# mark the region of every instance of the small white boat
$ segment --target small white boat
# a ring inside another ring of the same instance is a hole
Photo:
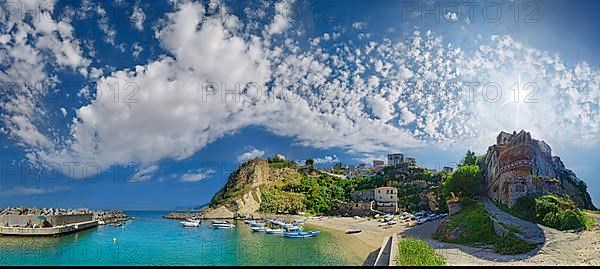
[[[301,227],[297,226],[293,226],[285,229],[288,231],[291,232],[299,232],[303,229]]]
[[[225,221],[216,220],[212,220],[212,222],[210,222],[214,225],[215,224],[229,224],[229,222]]]
[[[257,222],[249,224],[252,226],[250,227],[263,227],[266,225],[263,223],[255,223]]]
[[[105,222],[101,220],[99,222],[98,220],[98,225],[105,225]]]
[[[244,223],[247,224],[251,224],[256,223],[256,220],[244,220]]]
[[[220,229],[230,229],[235,227],[235,225],[234,224],[226,223],[214,223],[212,224],[213,228]]]
[[[252,231],[255,232],[264,232],[269,228],[261,227],[251,227]]]
[[[268,234],[281,234],[283,233],[283,229],[266,229],[265,233],[266,232]]]
[[[199,227],[201,223],[201,221],[195,220],[186,220],[188,221],[183,221],[179,223],[181,224],[185,227]]]

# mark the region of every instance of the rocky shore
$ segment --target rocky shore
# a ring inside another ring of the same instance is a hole
[[[93,212],[94,216],[94,220],[102,221],[106,223],[110,223],[126,221],[131,219],[133,218],[127,215],[121,210],[111,210],[109,211],[95,211]]]
[[[64,215],[87,214],[91,214],[94,212],[86,208],[78,209],[73,209],[51,208],[33,208],[17,207],[12,208],[7,208],[1,211],[0,215]]]

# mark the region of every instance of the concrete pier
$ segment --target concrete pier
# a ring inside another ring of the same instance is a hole
[[[21,236],[56,236],[71,233],[98,226],[98,221],[92,220],[93,221],[88,221],[63,225],[47,228],[36,228],[14,227],[4,227],[0,226],[0,235]]]

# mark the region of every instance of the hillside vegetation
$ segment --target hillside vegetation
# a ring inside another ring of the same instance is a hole
[[[502,209],[522,219],[539,223],[546,226],[560,230],[572,230],[591,229],[595,224],[593,219],[585,214],[582,210],[578,209],[573,201],[567,197],[560,197],[553,194],[549,194],[536,197],[531,196],[520,198],[511,209],[501,204],[497,205]]]
[[[467,245],[494,245],[493,251],[500,254],[507,255],[526,253],[534,249],[535,245],[526,242],[518,238],[511,233],[505,236],[500,236],[495,233],[489,213],[485,210],[482,204],[471,200],[460,212],[452,216],[447,220],[441,223],[438,230],[433,236],[434,239],[445,242]],[[518,229],[518,227],[513,227],[513,229]]]

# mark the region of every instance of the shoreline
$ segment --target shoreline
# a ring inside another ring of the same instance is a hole
[[[405,223],[399,223],[386,230],[379,226],[380,222],[373,220],[368,220],[365,218],[355,219],[351,217],[324,217],[322,218],[310,218],[305,223],[310,226],[314,226],[335,234],[337,239],[344,243],[344,247],[351,249],[353,254],[363,261],[362,265],[373,265],[378,252],[384,239],[389,236],[396,235],[408,229]],[[344,233],[351,229],[360,229],[361,233],[351,234]]]

